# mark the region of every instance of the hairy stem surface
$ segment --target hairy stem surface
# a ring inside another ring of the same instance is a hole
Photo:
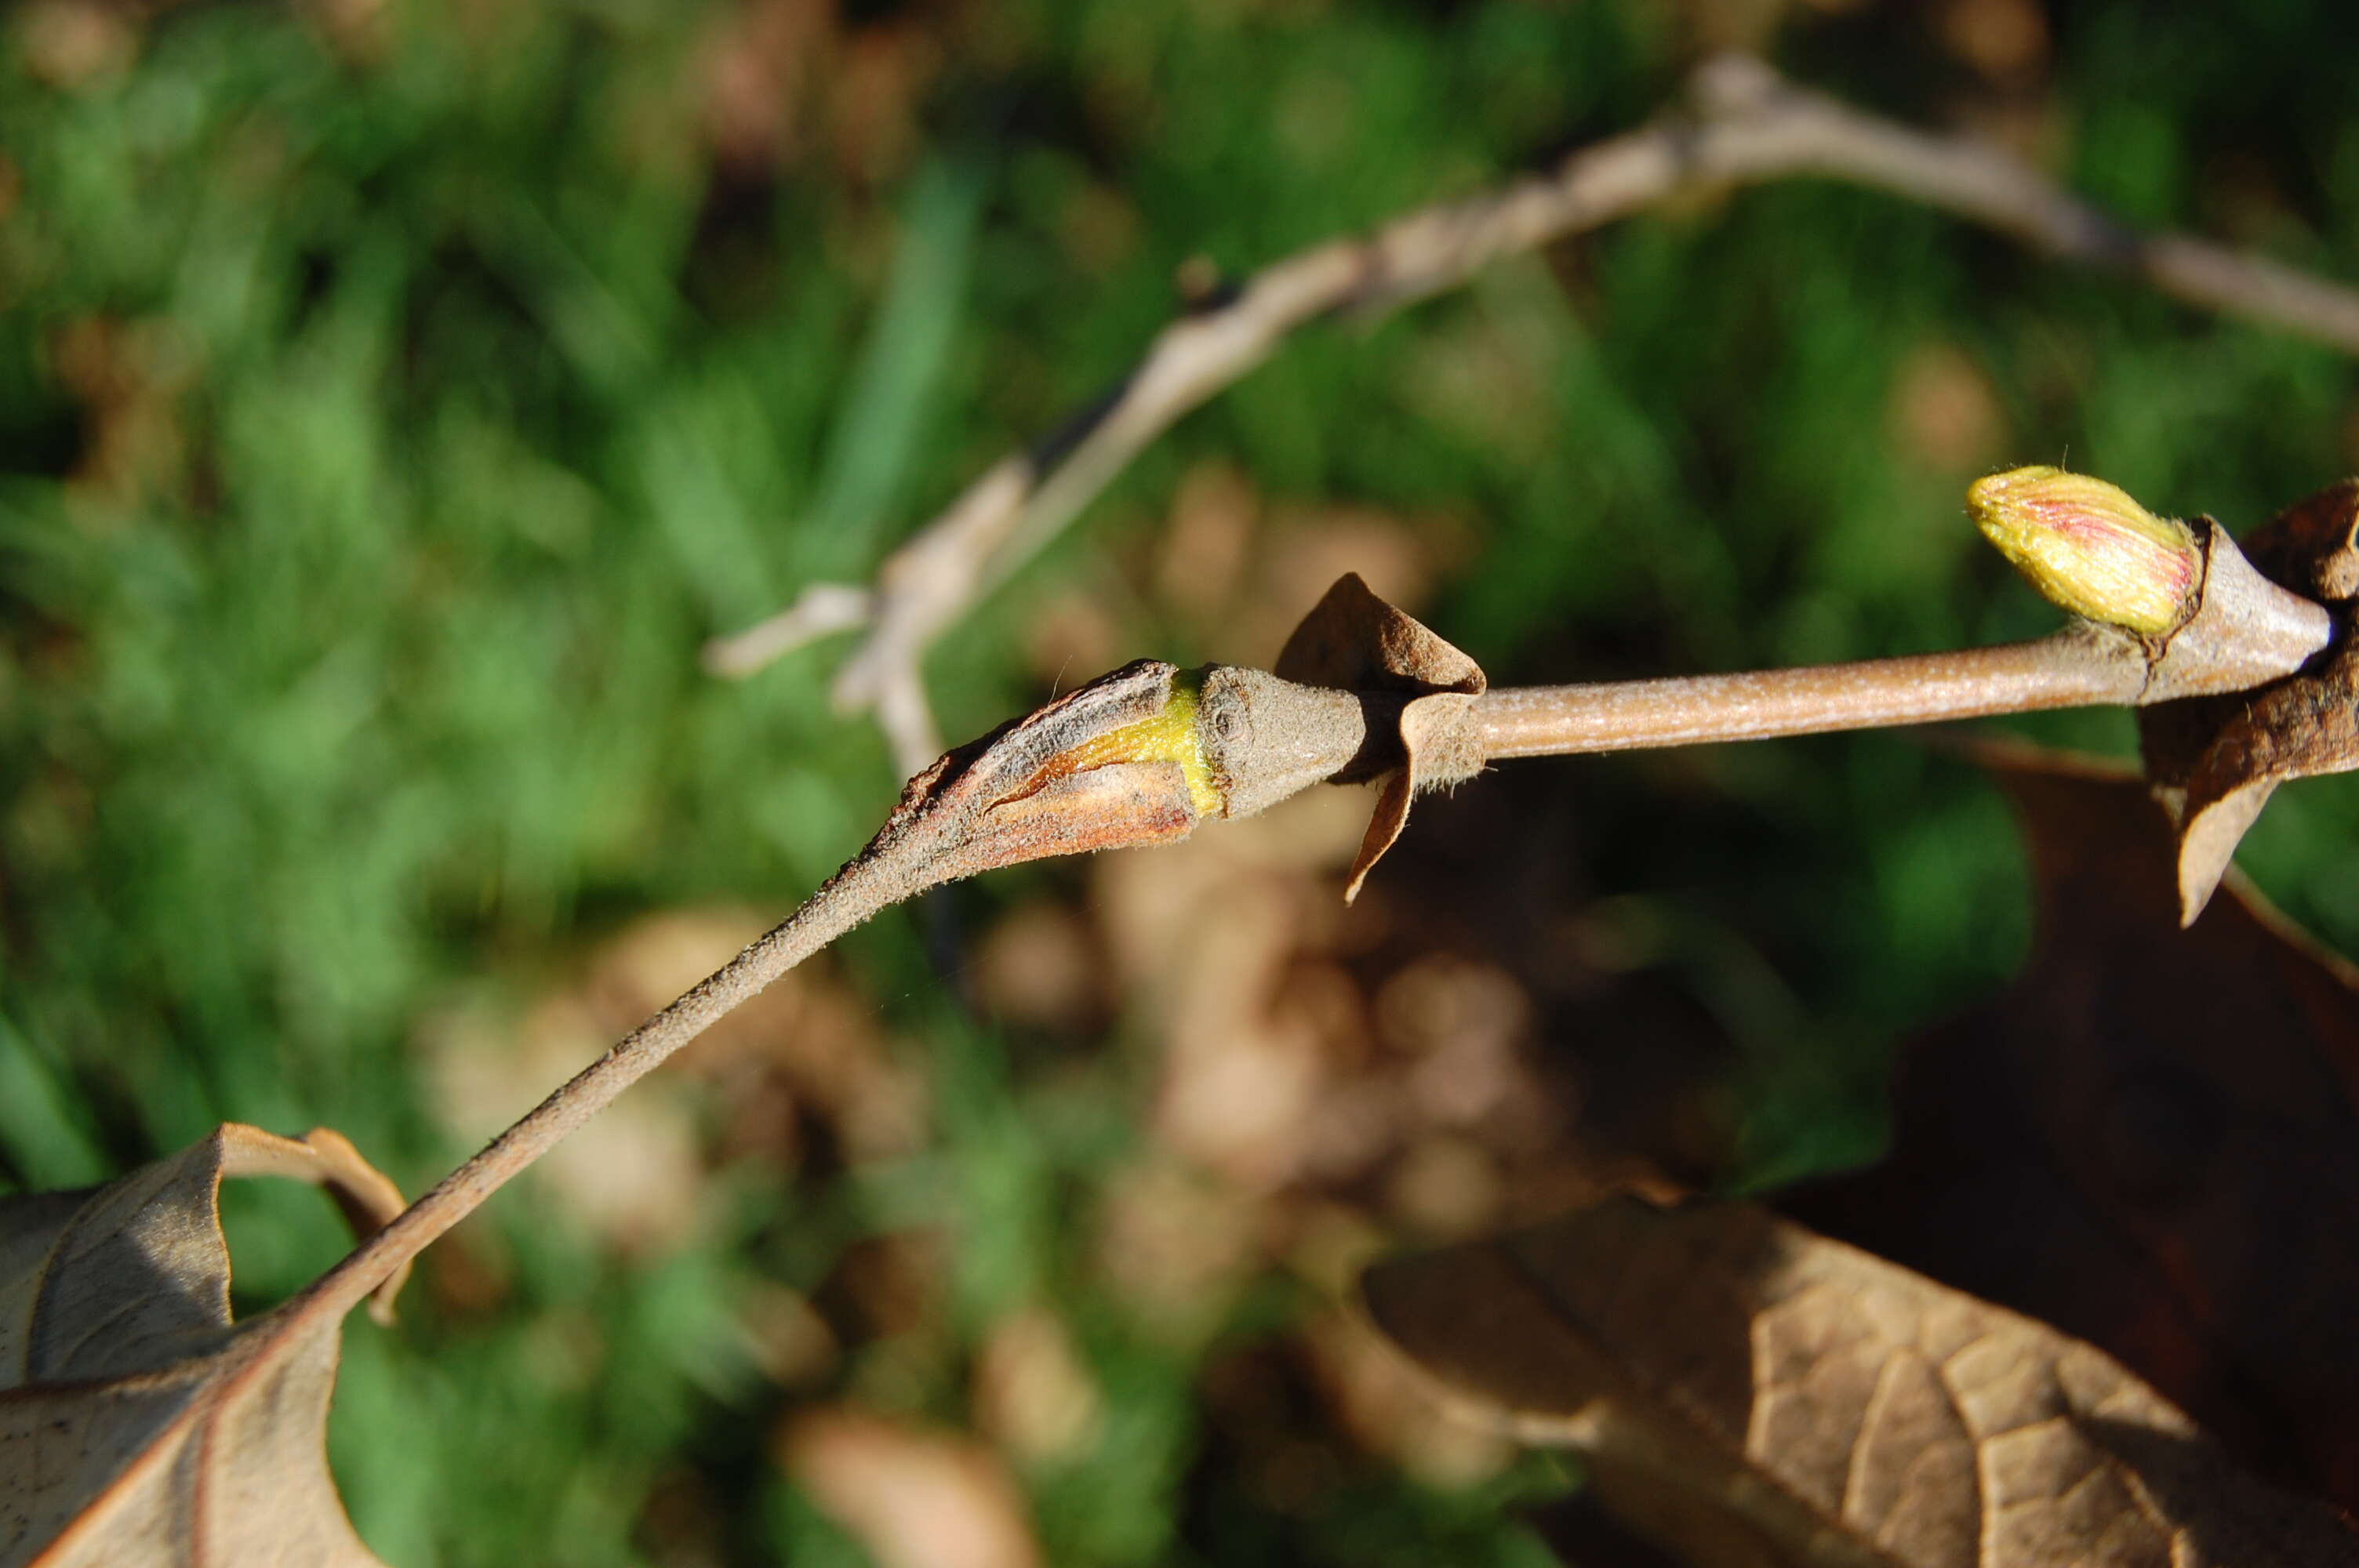
[[[2146,670],[2087,636],[2070,632],[2033,642],[1822,666],[1625,682],[1495,689],[1474,699],[1473,712],[1485,753],[1492,759],[1665,747],[1921,723],[2015,712],[2137,701],[2146,684]]]
[[[782,923],[636,1029],[546,1098],[320,1279],[298,1300],[303,1312],[342,1315],[371,1292],[384,1278],[467,1217],[491,1195],[682,1047],[810,956],[895,899],[898,888],[872,886],[880,880],[865,862],[854,862]]]

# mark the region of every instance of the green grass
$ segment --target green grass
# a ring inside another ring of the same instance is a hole
[[[799,897],[879,822],[898,784],[874,733],[829,711],[821,650],[734,687],[698,673],[699,641],[758,618],[811,579],[856,575],[987,462],[1107,385],[1170,312],[1173,267],[1201,253],[1233,274],[1636,121],[1676,83],[1683,34],[1648,4],[1032,4],[860,6],[867,38],[930,38],[931,73],[867,144],[806,101],[792,157],[749,173],[715,165],[690,80],[724,6],[390,5],[375,40],[346,55],[284,6],[192,5],[158,16],[120,67],[68,87],[45,78],[23,14],[0,30],[0,1179],[34,1187],[93,1181],[230,1119],[339,1126],[414,1192],[464,1153],[421,1087],[420,1019],[484,983],[512,1000],[641,911]],[[1963,526],[1960,492],[1979,467],[2067,456],[2157,505],[2249,524],[2353,462],[2354,371],[2324,348],[2196,313],[1865,192],[1799,183],[1626,223],[1545,264],[1527,257],[1371,332],[1318,329],[1147,453],[1073,534],[949,634],[929,667],[945,730],[975,734],[1042,697],[1022,634],[1060,590],[1134,574],[1181,472],[1223,457],[1276,501],[1452,514],[1470,531],[1430,619],[1506,680],[1729,668],[1930,648],[2032,632],[2049,619]],[[506,1282],[480,1311],[421,1301],[398,1332],[353,1328],[332,1446],[355,1520],[393,1563],[859,1561],[764,1455],[787,1400],[745,1355],[732,1305],[765,1284],[814,1290],[854,1239],[928,1225],[954,1237],[944,1320],[890,1398],[954,1422],[975,1335],[1005,1303],[1038,1295],[1070,1315],[1114,1410],[1097,1449],[1029,1482],[1051,1555],[1073,1563],[1543,1560],[1495,1496],[1437,1493],[1365,1463],[1321,1510],[1281,1519],[1223,1468],[1195,1389],[1210,1352],[1145,1336],[1091,1281],[1072,1219],[1136,1137],[1152,1067],[1114,1044],[1088,1076],[959,1017],[930,976],[916,921],[891,918],[853,941],[846,969],[935,1087],[936,1129],[918,1155],[828,1183],[746,1168],[709,1183],[693,1230],[655,1259],[616,1258],[519,1187],[483,1221]],[[1871,1150],[1888,1044],[2004,977],[2026,940],[2018,852],[1990,790],[1902,739],[1865,737],[1558,767],[1586,826],[1582,885],[1675,911],[1667,970],[1749,1054],[1756,1161],[1789,1171]],[[2154,9],[2123,1],[2071,6],[2057,32],[2051,125],[2061,169],[2139,221],[2207,227],[2329,273],[2359,277],[2359,117],[2345,104],[2338,0]],[[1791,24],[1777,52],[1821,85],[1919,116],[1978,90],[1897,5]],[[2287,792],[2247,858],[2274,894],[2347,949],[2359,941],[2359,792],[2332,782]],[[237,1198],[241,1301],[271,1300],[336,1255],[332,1222],[306,1202]],[[1933,349],[1973,367],[1993,423],[1962,456],[1928,450],[1895,417],[1896,386]],[[1115,605],[1128,653],[1263,661],[1273,649],[1208,646],[1136,593]],[[649,1527],[649,1497],[691,1481],[710,1539]],[[1271,1283],[1235,1309],[1245,1339],[1306,1310],[1302,1292]],[[2037,729],[2119,752],[2126,726],[2082,716]],[[970,914],[1044,884],[972,892]]]

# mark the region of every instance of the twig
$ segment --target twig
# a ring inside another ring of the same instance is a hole
[[[2299,669],[2332,640],[2335,622],[2324,607],[2263,577],[2214,524],[2160,524],[2113,486],[2050,470],[2027,470],[1982,481],[1973,502],[1986,533],[2040,564],[2043,590],[2099,611],[2150,608],[2138,585],[2165,584],[2169,615],[2139,630],[2083,618],[2040,642],[1782,671],[1489,691],[1473,662],[1346,575],[1303,622],[1278,662],[1288,675],[1216,665],[1189,673],[1153,660],[1134,662],[917,771],[883,829],[793,915],[628,1035],[360,1247],[288,1308],[288,1323],[342,1314],[625,1089],[799,962],[876,912],[954,879],[1040,857],[1172,841],[1209,816],[1247,816],[1323,780],[1386,780],[1346,895],[1397,836],[1416,791],[1473,775],[1490,759],[1760,738],[2102,703],[2136,704],[2256,687]],[[931,751],[930,723],[912,673],[884,696],[897,751]]]
[[[2085,637],[2069,632],[2035,642],[1821,666],[1612,683],[1495,689],[1473,704],[1484,751],[1490,759],[1608,752],[1780,737],[2073,707],[2136,702],[2145,683],[2144,669],[2107,654]]]
[[[940,732],[931,712],[918,669],[911,665],[894,667],[884,672],[875,703],[877,717],[901,774],[914,776],[942,752]]]
[[[1040,857],[1168,841],[1186,835],[1204,811],[1182,765],[1154,744],[1176,704],[1192,717],[1194,691],[1170,665],[1141,660],[1078,688],[1046,708],[934,761],[909,781],[895,811],[868,845],[786,920],[614,1045],[358,1248],[283,1310],[289,1323],[340,1317],[497,1190],[654,1068],[805,958],[873,914],[951,880]]]
[[[819,583],[782,614],[708,646],[707,667],[742,676],[820,636],[864,626],[866,633],[838,672],[833,697],[843,711],[880,709],[892,696],[903,728],[924,710],[919,660],[939,633],[1073,519],[1133,457],[1182,416],[1264,362],[1296,328],[1340,312],[1365,319],[1462,284],[1490,260],[1570,236],[1700,189],[1814,175],[1851,180],[1984,223],[2060,255],[2125,271],[2188,303],[2266,322],[2359,354],[2359,292],[2195,238],[2137,232],[1987,144],[1919,131],[1795,87],[1749,58],[1713,60],[1697,73],[1690,109],[1571,155],[1550,175],[1525,178],[1492,194],[1407,214],[1364,240],[1329,241],[1256,272],[1225,302],[1168,326],[1116,392],[1036,452],[1006,457],[880,566],[873,589]]]
[[[703,662],[708,673],[723,676],[741,676],[759,670],[794,649],[834,633],[864,627],[873,619],[875,594],[871,589],[847,585],[821,583],[808,588],[793,607],[735,636],[711,641],[704,650]]]
[[[340,1317],[512,1179],[647,1073],[791,968],[884,905],[855,862],[780,925],[635,1030],[360,1246],[284,1310],[306,1316]]]
[[[2299,671],[2333,640],[2335,621],[2324,607],[2261,576],[2224,531],[2207,519],[2171,524],[2193,564],[2192,596],[2158,636],[2082,618],[2049,637],[2027,643],[1774,671],[1485,691],[1468,711],[1486,759],[1615,751],[1777,737],[2093,705],[2137,706],[2260,687]],[[2049,557],[2042,590],[2094,606],[2107,589],[2123,604],[2122,555],[2089,549],[2096,516],[2086,497],[2110,487],[2049,470],[2018,470],[2015,498],[1984,507],[2037,516],[2054,535],[2082,547],[2078,558]],[[2027,504],[2023,497],[2040,486],[2080,501],[2061,527],[2055,508]],[[2159,554],[2128,558],[2165,579],[2176,562]],[[2027,526],[2008,535],[2020,544]]]

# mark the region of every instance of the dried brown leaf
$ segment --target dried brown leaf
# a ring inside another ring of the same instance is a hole
[[[984,1340],[974,1361],[972,1399],[976,1426],[1016,1459],[1027,1465],[1049,1465],[1073,1460],[1099,1441],[1104,1423],[1104,1399],[1066,1323],[1048,1307],[1036,1305],[1021,1308],[1001,1320]]]
[[[990,1449],[960,1435],[927,1431],[847,1409],[805,1414],[785,1429],[778,1442],[779,1457],[788,1472],[816,1505],[858,1539],[881,1568],[1035,1568],[1041,1562],[1020,1490]]]
[[[1170,515],[1156,554],[1155,584],[1160,598],[1196,623],[1207,623],[1224,611],[1237,593],[1260,513],[1260,498],[1243,471],[1228,462],[1202,461],[1190,468],[1179,485],[1170,506]]]
[[[2177,1409],[2094,1347],[1743,1204],[1665,1208],[1619,1197],[1532,1230],[1379,1264],[1363,1281],[1370,1315],[1465,1415],[1527,1441],[1580,1448],[1603,1501],[1625,1524],[1690,1564],[1906,1564],[1926,1568],[2034,1568],[2048,1563],[2348,1565],[2359,1560],[2359,1535],[2328,1505],[2270,1486],[2240,1470]]]
[[[1273,670],[1278,677],[1301,684],[1368,694],[1393,693],[1407,698],[1397,714],[1398,753],[1386,755],[1376,807],[1345,886],[1346,902],[1355,898],[1369,871],[1400,837],[1414,795],[1471,777],[1484,767],[1484,750],[1470,721],[1473,702],[1487,687],[1486,676],[1473,660],[1408,615],[1375,595],[1356,574],[1347,573],[1336,582],[1289,637]],[[1334,775],[1335,782],[1354,782],[1360,775],[1348,770]]]
[[[973,991],[986,1014],[1010,1022],[1079,1036],[1097,1033],[1110,1017],[1110,1002],[1105,991],[1106,968],[1088,924],[1071,908],[1045,899],[1020,905],[998,921],[976,942],[970,966]]]
[[[2179,829],[2178,882],[2181,921],[2190,925],[2211,897],[2242,838],[2281,781],[2359,769],[2359,644],[2348,634],[2354,600],[2359,600],[2359,480],[2347,480],[2297,503],[2244,542],[2245,557],[2267,579],[2334,609],[2339,640],[2311,667],[2256,690],[2155,704],[2140,711],[2142,750],[2157,795],[2171,811]]]
[[[1515,1458],[1514,1443],[1498,1433],[1463,1422],[1435,1420],[1425,1380],[1358,1316],[1340,1310],[1316,1315],[1299,1328],[1297,1354],[1340,1431],[1359,1449],[1384,1457],[1421,1482],[1441,1488],[1466,1489],[1494,1476]]]
[[[1634,1533],[1600,1500],[1595,1485],[1535,1510],[1527,1520],[1560,1560],[1574,1568],[1680,1568],[1680,1560],[1646,1537]]]
[[[1152,1152],[1114,1173],[1098,1200],[1093,1247],[1097,1281],[1149,1337],[1171,1346],[1194,1348],[1218,1330],[1260,1260],[1266,1201]]]
[[[233,1326],[229,1310],[229,1260],[218,1220],[217,1187],[223,1177],[270,1173],[324,1186],[362,1234],[380,1228],[403,1208],[400,1194],[337,1132],[318,1128],[299,1142],[233,1122],[176,1156],[141,1168],[100,1189],[0,1199],[0,1565],[211,1565],[375,1563],[347,1522],[325,1464],[324,1422],[339,1356],[339,1318],[279,1311]],[[375,1295],[382,1315],[406,1267]]]
[[[1789,1195],[1779,1206],[1803,1222],[1973,1293],[2035,1315],[2114,1354],[2212,1431],[2245,1463],[2354,1507],[2359,1498],[2359,1268],[2349,1238],[2359,1232],[2359,976],[2289,926],[2234,880],[2203,922],[2180,929],[2170,823],[2125,772],[2018,748],[1982,752],[2016,804],[2029,844],[2038,911],[2035,950],[2017,985],[1993,1002],[1916,1041],[1900,1065],[1893,1152],[1873,1170]]]
[[[1968,473],[1987,468],[2000,456],[2005,416],[1988,375],[1975,360],[1954,343],[1937,340],[1919,343],[1898,367],[1890,398],[1888,420],[1895,438],[1918,462],[1937,470]]]

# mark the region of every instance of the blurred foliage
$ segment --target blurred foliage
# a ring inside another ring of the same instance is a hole
[[[2198,228],[2331,274],[2359,277],[2359,140],[2342,0],[2156,6],[2134,1],[1133,0],[318,1],[290,5],[34,0],[0,23],[0,1179],[36,1187],[92,1181],[229,1119],[337,1126],[414,1191],[473,1146],[445,1081],[651,911],[790,903],[865,838],[897,787],[877,739],[827,709],[825,649],[732,687],[700,675],[695,650],[822,577],[857,576],[977,470],[1109,384],[1173,308],[1174,269],[1198,255],[1235,275],[1304,243],[1482,185],[1645,116],[1706,48],[1756,44],[1806,81],[1897,114],[1986,131],[2140,222]],[[1158,445],[1051,554],[976,610],[929,665],[945,730],[978,733],[1080,674],[1075,651],[1264,662],[1283,620],[1192,612],[1159,575],[1190,483],[1225,474],[1279,535],[1292,517],[1417,556],[1427,617],[1506,681],[1670,673],[1870,655],[2032,633],[2050,620],[1962,523],[1963,482],[1995,465],[2067,459],[2164,509],[2251,524],[2359,459],[2353,368],[2331,351],[2186,309],[1877,196],[1801,182],[1628,222],[1366,330],[1316,330]],[[1256,1454],[1219,1415],[1300,1387],[1262,1366],[1333,1283],[1271,1266],[1189,1333],[1154,1332],[1095,1263],[1084,1217],[1135,1154],[1158,1070],[1144,1000],[1053,1028],[959,1005],[912,918],[861,932],[825,972],[885,1067],[930,1086],[922,1130],[875,1152],[728,1141],[719,1077],[671,1084],[696,1182],[663,1228],[622,1243],[531,1181],[450,1242],[398,1333],[353,1328],[334,1459],[361,1530],[392,1563],[860,1562],[785,1462],[781,1423],[814,1397],[958,1426],[1011,1310],[1047,1303],[1098,1402],[1085,1438],[1015,1464],[1053,1562],[1542,1563],[1505,1505],[1562,1484],[1536,1461],[1439,1476],[1337,1440]],[[1727,1179],[1757,1181],[1872,1151],[1888,1043],[1992,986],[2024,946],[2020,855],[1989,786],[1908,737],[1870,736],[1513,767],[1413,828],[1530,880],[1660,1000],[1669,1037],[1710,1036],[1733,1062],[1744,1138]],[[2287,793],[2245,856],[2270,892],[2347,948],[2359,943],[2359,795],[2343,780]],[[243,1305],[275,1299],[337,1253],[333,1222],[307,1203],[235,1199]],[[1089,908],[1082,871],[1053,869],[962,889],[937,923],[958,944],[1027,913]],[[903,1331],[847,1329],[864,1268],[920,1237],[944,1285]],[[847,1353],[788,1376],[777,1344],[812,1311]],[[2015,728],[2126,752],[2126,721],[2083,714]],[[592,1045],[513,1084],[513,1113]],[[1299,611],[1320,584],[1278,574],[1261,586]]]

